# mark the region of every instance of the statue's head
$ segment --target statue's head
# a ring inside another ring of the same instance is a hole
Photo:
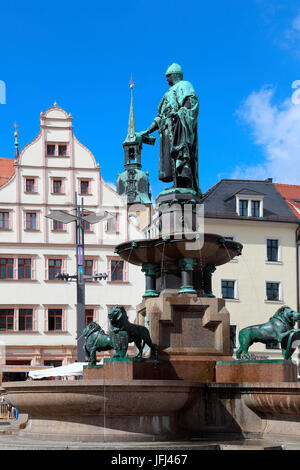
[[[93,333],[93,332],[101,330],[103,331],[99,324],[95,322],[90,322],[84,329],[82,334],[86,337]]]
[[[169,85],[171,86],[183,79],[183,70],[181,66],[178,64],[174,63],[168,67],[166,72],[165,74]]]
[[[294,326],[295,322],[300,320],[300,314],[289,307],[287,306],[283,306],[278,309],[275,314],[274,317],[280,317],[282,321],[287,323],[288,325],[292,327]]]
[[[127,318],[128,318],[124,307],[119,305],[114,305],[110,310],[108,314],[109,321],[113,324],[126,322]]]

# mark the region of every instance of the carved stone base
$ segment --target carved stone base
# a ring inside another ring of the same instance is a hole
[[[178,379],[170,361],[163,361],[141,360],[132,358],[119,359],[105,359],[104,362],[103,367],[99,368],[84,368],[83,373],[83,379],[88,380],[165,380],[171,380]]]
[[[225,301],[222,299],[196,296],[198,294],[180,293],[176,289],[163,290],[158,298],[144,299],[142,303],[137,306],[137,320],[138,324],[144,324],[146,319],[149,325],[150,335],[154,344],[158,346],[158,359],[170,361],[177,378],[190,381],[215,381],[215,361],[233,360],[230,354],[230,326],[229,313],[225,307]]]

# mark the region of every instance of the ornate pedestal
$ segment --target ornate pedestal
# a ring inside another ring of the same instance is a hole
[[[225,306],[225,300],[207,297],[200,297],[196,294],[180,293],[175,289],[161,291],[160,297],[144,299],[142,303],[137,306],[137,320],[139,324],[144,324],[146,318],[149,325],[151,338],[158,347],[158,359],[163,360],[169,360],[178,379],[190,381],[215,381],[215,361],[233,360],[230,354],[229,314]]]

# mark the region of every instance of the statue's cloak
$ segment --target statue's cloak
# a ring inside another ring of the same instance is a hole
[[[166,92],[161,101],[158,108],[158,114],[155,120],[158,126],[161,137],[160,140],[159,165],[159,179],[165,182],[173,181],[173,177],[174,173],[172,167],[177,156],[181,150],[188,156],[192,176],[191,187],[199,193],[200,191],[198,183],[198,144],[197,121],[199,110],[199,101],[195,90],[190,82],[181,80],[174,85]]]

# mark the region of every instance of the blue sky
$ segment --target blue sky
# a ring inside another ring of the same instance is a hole
[[[168,65],[176,61],[183,67],[185,79],[193,83],[200,99],[199,130],[199,168],[200,186],[204,192],[221,178],[258,178],[273,177],[275,181],[300,184],[300,104],[292,101],[292,83],[300,78],[300,6],[298,1],[262,0],[217,0],[210,2],[199,0],[116,0],[112,2],[97,1],[81,2],[74,0],[39,2],[9,1],[1,5],[0,51],[0,79],[6,83],[6,104],[0,104],[0,157],[14,157],[13,121],[19,124],[19,140],[21,149],[39,133],[39,114],[56,102],[74,116],[74,131],[78,139],[91,150],[100,164],[103,177],[108,183],[116,183],[117,173],[123,170],[123,142],[126,136],[130,99],[129,80],[132,72],[134,83],[134,105],[138,131],[147,128],[155,117],[158,104],[167,87],[165,72]],[[158,181],[158,138],[155,147],[145,146],[143,152],[143,169],[149,171],[153,196],[166,186]]]

